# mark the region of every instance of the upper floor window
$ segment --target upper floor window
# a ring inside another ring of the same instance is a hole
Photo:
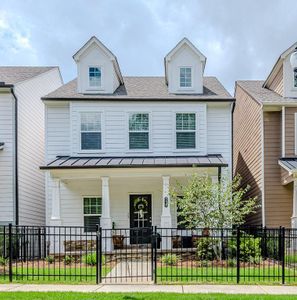
[[[192,68],[190,67],[181,67],[180,70],[180,87],[192,87]]]
[[[129,149],[133,150],[134,149],[149,149],[149,114],[147,113],[131,113],[129,116]]]
[[[176,116],[176,149],[195,149],[196,147],[196,114],[194,113],[177,113]]]
[[[95,112],[84,112],[80,114],[81,120],[81,125],[80,123],[81,129],[81,150],[98,150],[102,149],[102,145],[101,138],[102,138],[101,131],[101,113]]]
[[[296,87],[297,89],[297,68],[295,68],[294,71],[294,87]]]
[[[89,86],[92,87],[100,87],[101,85],[101,68],[97,67],[89,67]]]
[[[85,231],[88,232],[96,231],[96,225],[101,223],[100,222],[100,217],[102,213],[102,198],[100,197],[84,197],[83,200],[83,205],[84,223]]]

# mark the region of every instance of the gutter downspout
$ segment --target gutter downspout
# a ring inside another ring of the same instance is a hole
[[[11,87],[11,92],[15,100],[15,145],[15,164],[14,162],[15,170],[15,225],[19,225],[19,197],[18,178],[18,99],[14,91],[14,87]]]
[[[261,174],[262,172],[261,181],[262,190],[261,195],[261,202],[262,220],[262,225],[263,227],[266,226],[266,222],[265,205],[265,179],[264,175],[265,170],[264,165],[265,164],[264,161],[265,156],[264,151],[264,114],[263,103],[260,108],[261,114]]]

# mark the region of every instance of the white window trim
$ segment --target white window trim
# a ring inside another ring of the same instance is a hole
[[[297,113],[295,113],[294,116],[294,136],[295,142],[294,140],[295,150],[295,155],[297,155]]]
[[[88,86],[87,91],[99,91],[104,90],[104,80],[103,78],[104,70],[103,66],[99,65],[88,65],[87,71],[88,81]],[[100,86],[92,86],[90,85],[89,70],[91,68],[100,68],[101,72],[101,82]]]
[[[148,153],[153,152],[152,149],[152,113],[151,111],[135,110],[136,111],[128,110],[130,111],[126,111],[126,131],[125,129],[126,135],[126,153]],[[149,128],[148,132],[149,136],[149,148],[147,149],[130,149],[129,146],[129,132],[130,134],[129,125],[129,120],[130,114],[148,114],[149,116]]]
[[[178,89],[181,90],[193,90],[193,66],[179,66],[178,69],[179,70],[178,75]],[[180,84],[180,76],[181,68],[190,68],[191,70],[191,86],[187,87],[182,87]]]
[[[78,112],[78,120],[79,118],[78,127],[78,154],[87,154],[104,153],[105,151],[104,137],[105,137],[104,131],[105,125],[104,119],[104,115],[102,111],[96,111],[98,110],[90,111],[81,110],[79,111]],[[85,150],[81,148],[81,114],[84,113],[100,113],[101,117],[101,149],[93,150]]]
[[[97,215],[93,214],[84,214],[84,198],[101,198],[101,207],[102,205],[102,195],[83,195],[81,199],[81,223],[84,228],[84,216],[100,216],[101,218],[102,214]]]
[[[199,120],[199,113],[196,111],[174,111],[173,114],[173,137],[174,147],[173,145],[174,152],[195,152],[199,151],[199,128],[198,122]],[[177,141],[176,137],[177,133],[176,126],[176,116],[178,113],[185,114],[195,114],[196,129],[194,130],[196,131],[195,138],[195,148],[189,149],[178,149],[177,146]]]

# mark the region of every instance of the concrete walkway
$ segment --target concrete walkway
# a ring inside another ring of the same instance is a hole
[[[103,280],[102,280],[104,284],[117,283],[142,283],[146,284],[151,282],[151,268],[150,264],[146,261],[139,261],[123,261],[119,263],[107,274]]]
[[[104,284],[100,285],[55,285],[47,284],[49,285],[35,284],[0,284],[0,292],[6,291],[15,292],[23,291],[28,292],[36,291],[43,292],[117,292],[126,293],[131,292],[159,292],[182,293],[215,293],[238,294],[269,294],[290,295],[297,294],[297,286],[275,286],[257,285],[259,286],[251,285],[153,285],[145,284],[147,285],[133,283],[133,285]]]

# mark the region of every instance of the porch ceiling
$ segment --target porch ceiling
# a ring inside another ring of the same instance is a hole
[[[41,166],[40,169],[77,169],[100,168],[149,168],[172,167],[227,167],[228,165],[220,154],[213,154],[215,155],[199,156],[160,156],[138,157],[139,156],[131,157],[82,157],[60,156],[45,166]]]

